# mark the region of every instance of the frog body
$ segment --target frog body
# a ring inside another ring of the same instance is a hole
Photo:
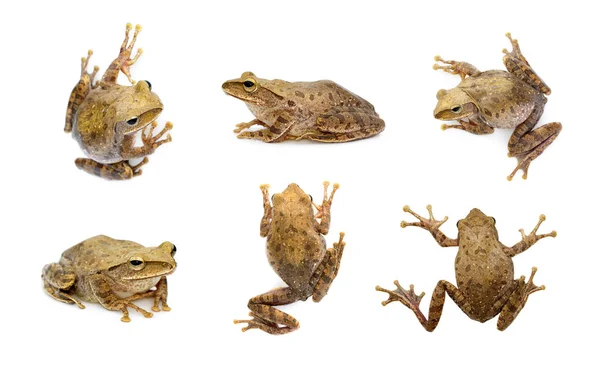
[[[332,81],[326,80],[311,82],[289,82],[282,80],[269,80],[257,78],[252,72],[245,72],[240,78],[227,81],[223,85],[223,90],[228,94],[245,102],[256,119],[248,123],[239,123],[234,131],[240,138],[261,140],[267,142],[277,142],[288,140],[309,139],[322,142],[343,142],[370,137],[383,131],[385,124],[375,111],[374,107],[369,102]],[[254,125],[260,125],[265,128],[255,131],[242,131]]]
[[[505,330],[514,320],[524,306],[530,294],[546,288],[542,286],[536,286],[532,280],[538,268],[533,268],[529,281],[525,282],[525,276],[515,279],[512,257],[526,250],[542,238],[556,236],[556,231],[546,234],[537,234],[538,228],[545,219],[544,215],[540,216],[538,223],[528,236],[521,230],[522,240],[511,247],[503,245],[499,240],[498,233],[495,227],[495,219],[486,215],[476,208],[457,224],[459,233],[456,239],[449,238],[438,229],[449,218],[439,221],[434,219],[430,206],[426,206],[429,212],[429,219],[419,216],[406,205],[404,209],[420,221],[411,223],[402,222],[402,227],[415,226],[428,230],[442,247],[459,247],[455,262],[456,286],[444,280],[439,281],[434,291],[430,305],[428,318],[421,312],[419,305],[424,293],[417,296],[412,285],[407,291],[395,280],[396,290],[388,290],[378,286],[376,290],[388,293],[389,297],[382,305],[396,301],[400,302],[413,311],[424,328],[428,331],[434,331],[440,320],[446,293],[454,301],[469,318],[483,323],[500,314],[497,324],[498,330]]]
[[[134,82],[130,74],[130,66],[134,64],[142,53],[140,48],[134,57],[130,58],[138,34],[141,30],[140,25],[136,26],[132,41],[129,44],[129,36],[132,26],[127,23],[124,41],[118,56],[111,64],[99,82],[94,81],[98,67],[90,74],[87,70],[92,51],[82,60],[80,80],[71,93],[67,110],[65,132],[70,132],[88,158],[80,158],[75,161],[77,167],[89,173],[108,179],[121,180],[128,179],[141,174],[140,167],[148,162],[146,156],[154,152],[160,145],[171,141],[170,133],[161,139],[166,132],[172,128],[172,123],[168,122],[163,130],[153,136],[154,129],[157,125],[156,120],[163,110],[163,105],[157,94],[152,91],[151,83],[147,81]],[[132,86],[117,85],[117,77],[121,71],[127,76]],[[143,146],[135,147],[135,138],[141,130]],[[137,165],[129,165],[128,159],[145,158]]]
[[[437,94],[438,102],[434,111],[434,118],[446,121],[454,120],[460,124],[443,124],[442,129],[459,129],[475,134],[491,134],[495,128],[515,129],[508,143],[509,157],[515,157],[519,160],[517,166],[507,178],[511,180],[519,169],[523,171],[523,179],[527,178],[527,174],[530,163],[542,153],[554,140],[562,129],[562,124],[555,122],[544,125],[534,130],[543,113],[547,98],[551,91],[544,81],[535,73],[521,52],[518,42],[507,34],[514,50],[510,52],[504,50],[505,55],[503,61],[508,71],[494,70],[482,72],[467,62],[446,61],[437,55],[435,59],[445,65],[436,64],[433,69],[441,69],[447,72],[460,75],[463,81],[455,88],[448,90],[439,90]]]
[[[303,301],[312,296],[314,302],[319,302],[327,293],[330,285],[337,275],[345,245],[343,241],[344,234],[340,233],[339,241],[328,250],[323,235],[328,234],[330,219],[330,210],[333,197],[339,185],[335,184],[331,195],[327,197],[328,182],[324,182],[324,197],[322,205],[317,207],[318,213],[314,215],[312,198],[295,184],[290,184],[282,193],[272,195],[272,207],[269,202],[267,185],[262,186],[264,214],[260,226],[261,237],[267,237],[266,249],[268,260],[274,270],[289,287],[279,288],[253,298],[248,303],[253,319],[247,320],[235,320],[234,323],[248,323],[243,331],[254,328],[260,329],[271,334],[286,334],[299,328],[299,322],[290,315],[274,308],[274,306],[289,304],[299,300]]]
[[[172,273],[176,267],[174,256],[176,249],[172,243],[166,242],[157,247],[145,247],[135,242],[124,240],[116,240],[104,235],[99,235],[86,240],[64,251],[58,263],[49,264],[44,267],[42,275],[46,292],[59,301],[84,307],[81,301],[99,303],[109,310],[121,310],[123,314],[122,321],[129,322],[127,307],[133,308],[149,318],[153,315],[132,304],[135,300],[147,297],[154,297],[155,303],[152,309],[159,312],[159,302],[165,311],[171,310],[166,303],[167,295],[167,285],[166,276]]]

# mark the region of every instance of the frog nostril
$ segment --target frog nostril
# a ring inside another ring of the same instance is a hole
[[[146,82],[150,90],[152,90],[152,85],[148,80],[144,80],[144,82]]]

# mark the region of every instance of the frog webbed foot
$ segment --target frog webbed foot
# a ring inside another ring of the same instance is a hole
[[[236,124],[236,128],[232,131],[235,133],[240,133],[245,129],[247,129],[255,125],[258,125],[269,128],[267,124],[257,119],[255,119],[250,122],[245,122]]]
[[[430,231],[437,230],[444,223],[449,219],[446,215],[443,220],[440,221],[435,219],[432,212],[432,205],[427,205],[426,207],[428,211],[429,215],[429,220],[412,211],[408,205],[405,205],[403,208],[404,211],[409,213],[419,220],[419,222],[411,222],[401,221],[401,227],[404,228],[408,226],[414,226],[423,228]]]
[[[414,285],[411,284],[408,291],[401,286],[396,279],[393,284],[398,288],[394,290],[385,289],[377,285],[375,290],[387,293],[389,296],[389,298],[381,303],[385,306],[395,301],[397,301],[414,311],[419,311],[419,306],[421,301],[425,294],[423,291],[418,297],[414,291]]]
[[[551,95],[551,90],[548,86],[535,72],[529,64],[527,60],[522,53],[517,40],[512,38],[511,33],[506,33],[506,37],[510,40],[513,49],[510,53],[506,48],[501,51],[505,54],[503,61],[508,71],[537,90],[547,95]]]
[[[538,291],[545,290],[545,285],[537,286],[533,283],[533,279],[537,271],[537,267],[533,267],[529,280],[525,283],[525,277],[521,276],[516,282],[516,288],[510,296],[506,304],[502,309],[497,324],[497,328],[502,331],[506,329],[514,320],[523,308],[531,294]]]
[[[256,315],[254,312],[249,312],[249,316],[253,318],[246,320],[234,320],[234,324],[247,324],[246,326],[241,328],[242,332],[245,332],[250,329],[260,329],[266,332],[271,333],[272,331],[276,331],[279,327],[276,323],[265,320]]]
[[[331,193],[328,198],[328,188],[330,184],[328,180],[323,182],[324,189],[324,193],[323,202],[320,206],[313,202],[313,206],[317,209],[317,213],[314,218],[322,218],[329,213],[331,206],[334,194],[339,188],[339,183],[333,183],[333,188]]]
[[[157,134],[153,135],[154,131],[157,126],[157,122],[155,121],[150,124],[142,133],[142,140],[144,147],[145,154],[150,154],[154,152],[160,145],[171,142],[172,138],[170,134],[167,134],[165,138],[161,140],[164,134],[173,128],[173,124],[171,122],[167,122],[162,130]]]
[[[167,301],[168,292],[167,285],[167,281],[166,277],[162,277],[156,287],[156,290],[153,291],[154,300],[154,304],[151,309],[155,312],[159,312],[161,309],[159,306],[159,302],[162,306],[162,311],[169,311],[172,309],[168,306]]]
[[[438,55],[434,57],[435,61],[446,65],[434,64],[433,67],[434,70],[442,70],[445,72],[455,75],[459,75],[463,81],[467,76],[477,76],[480,72],[476,67],[466,62],[461,62],[450,60],[444,60]]]

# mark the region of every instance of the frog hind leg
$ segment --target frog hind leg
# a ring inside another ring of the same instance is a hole
[[[519,169],[523,171],[523,179],[527,179],[527,174],[530,163],[538,157],[556,138],[562,129],[561,123],[557,122],[548,123],[534,130],[533,129],[540,118],[544,108],[544,104],[538,104],[533,110],[528,118],[522,123],[516,127],[509,140],[508,147],[509,152],[508,157],[517,157],[518,163],[512,173],[506,178],[510,181]]]
[[[89,61],[93,51],[89,49],[87,57],[82,57],[81,62],[81,76],[79,81],[70,94],[66,115],[64,131],[68,133],[72,131],[73,119],[79,107],[91,89],[95,88],[94,79],[100,67],[95,66],[91,74],[87,72]]]
[[[513,49],[510,53],[506,48],[502,51],[505,55],[503,59],[505,66],[510,73],[539,91],[550,96],[551,90],[545,82],[537,75],[521,52],[520,47],[517,40],[512,38],[510,33],[506,33],[507,38],[510,40]]]
[[[343,240],[345,234],[340,231],[340,237],[338,242],[334,244],[333,248],[327,249],[325,258],[321,262],[311,277],[311,285],[314,289],[313,290],[312,298],[314,302],[320,302],[327,293],[333,281],[336,277],[338,273],[344,249],[346,244]]]
[[[75,275],[73,271],[63,265],[55,263],[51,263],[44,267],[42,273],[42,278],[44,282],[44,288],[46,293],[56,300],[69,304],[76,304],[79,308],[84,309],[85,307],[80,301],[69,293],[69,291],[73,286],[75,282]]]
[[[299,322],[292,316],[273,307],[292,303],[302,299],[299,293],[288,287],[284,288],[278,288],[250,299],[248,305],[251,311],[250,315],[254,318],[247,320],[234,320],[234,324],[239,324],[244,323],[248,325],[242,328],[243,333],[250,329],[259,329],[270,334],[285,334],[293,331],[299,328]]]
[[[534,267],[533,266],[530,278],[526,284],[524,275],[518,280],[515,281],[516,285],[516,289],[513,291],[508,300],[501,310],[497,325],[498,330],[503,331],[514,321],[519,313],[523,308],[530,294],[545,289],[545,285],[537,286],[533,283],[533,279],[538,268]]]
[[[305,134],[299,138],[306,138],[321,142],[328,142],[332,143],[339,142],[346,142],[370,137],[378,134],[384,130],[385,126],[384,121],[375,114],[366,113],[353,110],[348,110],[344,111],[332,111],[326,114],[321,115],[317,118],[316,125],[317,131],[312,131]]]
[[[408,291],[402,288],[397,280],[393,282],[398,288],[394,290],[387,290],[377,285],[376,290],[389,294],[389,298],[381,304],[385,306],[393,301],[397,301],[403,304],[414,312],[422,326],[431,333],[436,328],[440,320],[445,300],[445,293],[460,307],[463,312],[473,319],[471,307],[464,295],[459,289],[449,282],[442,280],[439,281],[434,290],[430,304],[428,318],[422,313],[419,307],[420,301],[426,293],[422,293],[418,296],[415,294],[413,285],[411,285]]]
[[[131,84],[135,84],[135,81],[131,78],[130,71],[130,67],[136,62],[143,52],[142,48],[138,48],[137,52],[133,58],[131,58],[131,54],[139,33],[142,29],[141,25],[136,25],[135,27],[133,36],[131,41],[129,44],[129,34],[132,28],[132,24],[126,23],[125,37],[120,49],[119,55],[115,58],[102,77],[101,83],[106,84],[116,84],[119,73],[119,71],[123,72]]]
[[[90,174],[109,180],[127,180],[142,174],[141,166],[142,166],[148,163],[148,159],[146,156],[141,162],[136,165],[130,165],[128,161],[123,161],[111,164],[103,164],[91,159],[83,158],[79,158],[75,160],[75,163],[78,168]]]
[[[273,125],[267,128],[263,128],[255,131],[244,131],[238,134],[236,138],[243,139],[255,139],[270,143],[283,141],[290,139],[300,139],[298,138],[288,136],[288,133],[294,124],[293,119],[289,116],[279,116]],[[257,122],[251,121],[251,125],[260,124],[263,122]]]

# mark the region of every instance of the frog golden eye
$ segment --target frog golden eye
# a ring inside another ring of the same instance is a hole
[[[129,120],[126,122],[128,125],[132,125],[132,126],[136,124],[137,124],[138,120],[138,118],[136,117],[134,118],[133,118]]]
[[[135,270],[139,270],[143,268],[144,267],[144,263],[143,259],[135,257],[133,258],[131,258],[129,262],[131,268]]]
[[[248,79],[246,79],[243,83],[244,88],[246,91],[251,93],[257,90],[257,87],[256,82],[254,79],[250,78]]]
[[[452,107],[451,110],[454,113],[460,113],[462,110],[462,106],[459,105],[459,106]]]

